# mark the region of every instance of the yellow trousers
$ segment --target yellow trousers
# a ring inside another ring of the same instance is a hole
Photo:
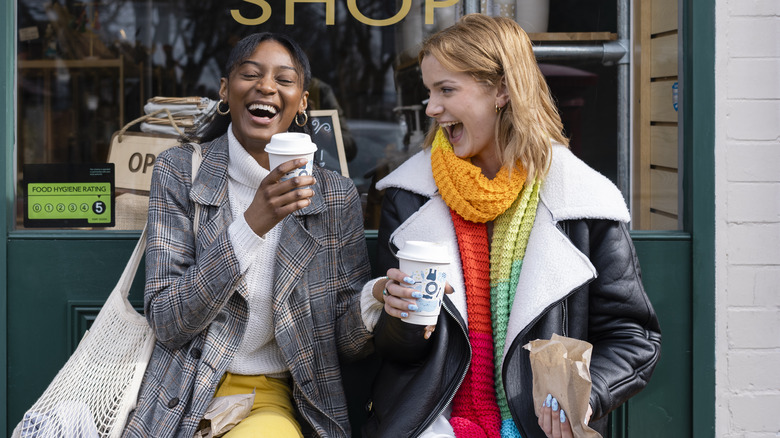
[[[251,393],[255,390],[255,400],[249,416],[243,420],[226,434],[222,437],[229,438],[283,437],[285,438],[302,437],[300,426],[295,418],[291,388],[285,379],[277,379],[261,375],[255,376],[249,376],[226,373],[223,377],[215,393],[215,397]]]

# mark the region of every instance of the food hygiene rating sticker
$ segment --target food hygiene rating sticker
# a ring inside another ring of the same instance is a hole
[[[114,225],[114,207],[113,203],[114,185],[114,165],[102,163],[97,165],[81,164],[56,164],[26,165],[24,177],[25,181],[25,210],[24,223],[25,227],[109,227]]]

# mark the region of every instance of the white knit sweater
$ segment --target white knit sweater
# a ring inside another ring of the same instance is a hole
[[[249,291],[249,321],[241,344],[232,362],[227,371],[235,374],[248,375],[268,375],[274,377],[286,376],[288,370],[274,337],[272,302],[275,257],[280,238],[281,222],[264,236],[257,236],[244,219],[244,213],[253,200],[260,183],[270,172],[259,165],[255,159],[246,151],[232,133],[232,123],[228,129],[229,156],[228,173],[228,196],[234,221],[229,227],[228,231],[242,272]],[[373,298],[372,289],[373,281],[363,289],[360,301],[362,318],[367,329],[372,332],[384,305]]]
[[[244,213],[252,201],[261,182],[270,172],[262,167],[257,162],[241,145],[233,134],[232,127],[228,129],[229,135],[228,195],[234,221],[229,227],[229,235],[232,243],[249,291],[249,319],[242,342],[228,370],[230,373],[245,375],[262,375],[280,376],[285,374],[288,370],[274,337],[272,310],[272,299],[275,256],[280,237],[281,224],[277,225],[263,237],[257,236],[244,219]]]

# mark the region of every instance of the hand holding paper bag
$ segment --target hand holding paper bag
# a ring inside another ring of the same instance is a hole
[[[589,405],[589,400],[591,389],[591,381],[589,369],[592,349],[592,345],[588,342],[553,334],[551,340],[534,340],[523,347],[530,351],[530,359],[533,376],[533,394],[534,404],[537,416],[541,416],[541,409],[548,394],[553,394],[557,399],[560,409],[564,410],[571,426],[574,438],[601,438],[600,434],[586,425],[585,421]]]

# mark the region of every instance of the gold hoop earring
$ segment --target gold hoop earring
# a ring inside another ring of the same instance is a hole
[[[302,112],[304,113],[297,113],[295,117],[295,122],[299,127],[303,127],[307,124],[308,120],[308,116],[306,112]],[[303,114],[304,118],[303,122],[300,122],[299,120],[299,116]]]
[[[499,107],[497,103],[495,106],[495,112],[498,113],[503,109],[503,107]]]
[[[225,103],[226,104],[221,98],[217,103],[216,110],[217,113],[223,116],[225,116],[229,114],[230,110],[229,105],[226,111],[222,111],[220,108],[221,104]]]

